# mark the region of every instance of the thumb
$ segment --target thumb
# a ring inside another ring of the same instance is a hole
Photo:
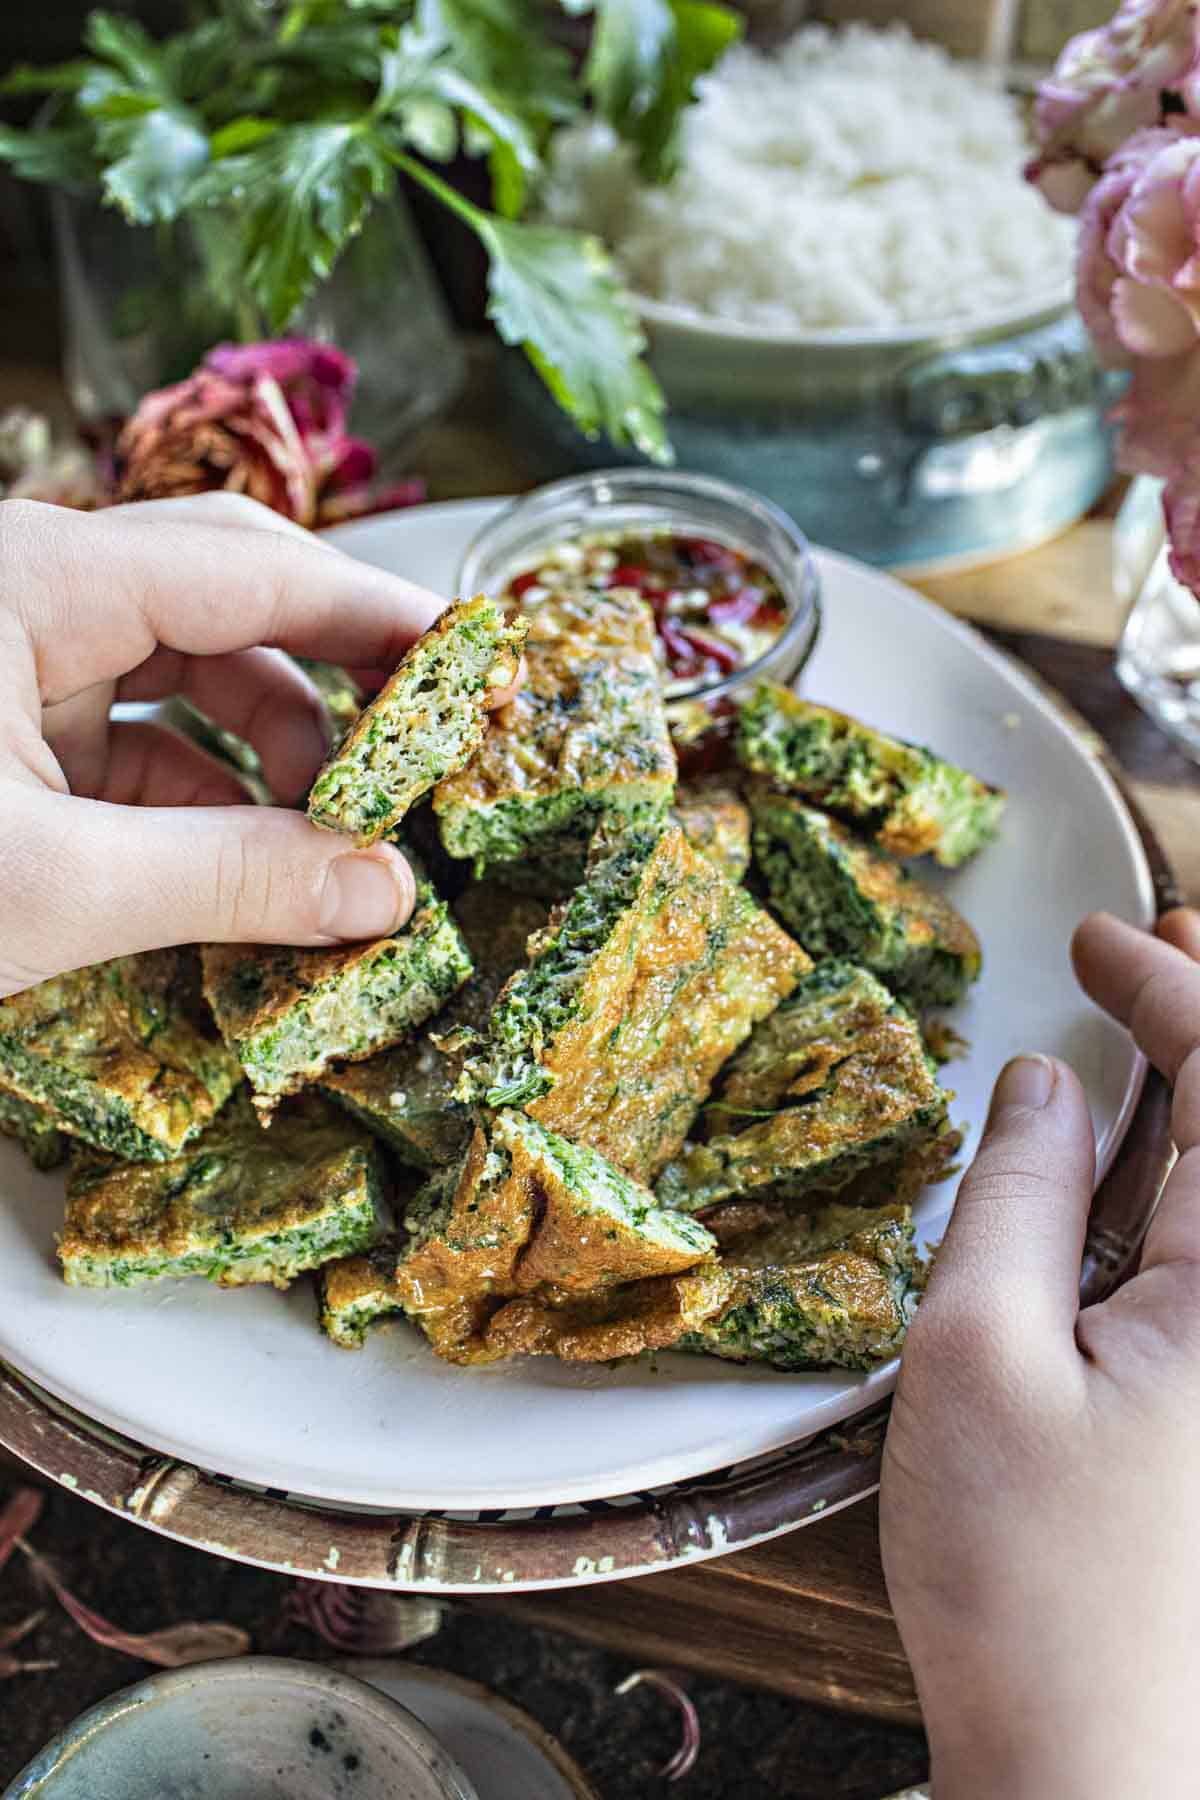
[[[1067,1065],[1045,1056],[1022,1056],[1008,1063],[997,1081],[987,1125],[976,1158],[962,1179],[950,1224],[937,1256],[920,1317],[971,1318],[985,1327],[1000,1310],[1013,1326],[1071,1332],[1078,1313],[1082,1252],[1094,1181],[1094,1139],[1086,1099],[1077,1077]]]
[[[69,969],[126,954],[173,944],[210,941],[331,945],[385,935],[407,920],[416,899],[413,873],[400,853],[387,843],[358,851],[347,838],[315,828],[300,813],[252,806],[140,809],[43,792],[23,794],[4,809],[6,853],[0,866],[0,916],[6,923],[0,946],[0,993],[13,991]]]

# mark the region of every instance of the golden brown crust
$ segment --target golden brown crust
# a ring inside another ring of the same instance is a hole
[[[672,812],[692,845],[711,858],[732,882],[740,882],[749,864],[751,851],[751,814],[736,787],[724,777],[714,776],[679,786]]]
[[[0,1001],[0,1034],[13,1036],[49,1071],[63,1069],[125,1105],[134,1126],[165,1146],[177,1147],[211,1120],[241,1076],[235,1060],[222,1044],[204,1008],[199,991],[199,965],[194,949],[159,950],[77,970]],[[30,1092],[20,1072],[4,1070],[6,1086],[48,1108],[58,1123],[52,1096]]]
[[[531,801],[570,788],[592,793],[627,784],[658,781],[668,787],[675,777],[675,757],[660,706],[647,707],[638,732],[606,735],[605,723],[622,688],[658,696],[658,679],[653,618],[644,601],[620,590],[609,595],[555,596],[533,611],[525,651],[526,679],[514,699],[493,715],[491,728],[469,765],[438,783],[434,796],[435,811],[489,808],[512,796]]]
[[[671,1347],[734,1290],[732,1281],[717,1264],[705,1264],[685,1275],[660,1277],[608,1296],[576,1299],[566,1306],[528,1297],[512,1301],[497,1311],[486,1327],[485,1347],[491,1358],[551,1354],[564,1361],[604,1362]]]
[[[570,1180],[549,1156],[524,1141],[519,1127],[507,1130],[503,1114],[496,1124],[496,1139],[506,1147],[508,1163],[501,1173],[484,1132],[477,1127],[452,1196],[448,1218],[402,1256],[396,1275],[397,1293],[406,1310],[418,1316],[438,1355],[458,1363],[485,1359],[487,1318],[507,1298],[531,1293],[565,1300],[692,1267],[705,1251],[678,1238],[667,1240],[607,1209]],[[651,1193],[640,1190],[647,1213],[658,1213]]]
[[[131,1165],[92,1155],[78,1156],[72,1171],[59,1255],[65,1266],[98,1253],[137,1262],[179,1258],[197,1250],[197,1231],[207,1240],[221,1237],[250,1238],[264,1229],[277,1236],[312,1222],[346,1192],[347,1156],[369,1142],[344,1114],[316,1097],[306,1096],[283,1110],[269,1138],[263,1134],[243,1090],[178,1161]]]
[[[692,849],[677,826],[664,832],[642,875],[639,894],[586,974],[576,1012],[540,1060],[555,1081],[551,1090],[528,1106],[530,1115],[574,1141],[587,1143],[638,1179],[648,1181],[678,1150],[720,1066],[757,1023],[774,1009],[812,964],[797,944],[704,856]]]

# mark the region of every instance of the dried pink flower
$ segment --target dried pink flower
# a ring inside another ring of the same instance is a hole
[[[285,1618],[310,1630],[330,1646],[355,1655],[392,1654],[411,1647],[437,1634],[441,1627],[444,1611],[437,1603],[423,1597],[355,1587],[342,1583],[299,1580],[286,1598]]]
[[[623,1696],[643,1685],[652,1686],[675,1703],[682,1718],[682,1735],[679,1748],[658,1773],[669,1782],[679,1781],[695,1767],[701,1744],[701,1729],[696,1708],[685,1687],[670,1672],[653,1669],[643,1669],[634,1672],[623,1680],[614,1691],[617,1696]]]
[[[67,1587],[50,1562],[28,1545],[22,1536],[16,1543],[27,1558],[36,1580],[49,1589],[74,1622],[95,1643],[161,1667],[172,1668],[198,1662],[246,1654],[251,1646],[248,1635],[239,1628],[219,1622],[186,1622],[144,1634],[128,1633],[79,1600]]]
[[[346,426],[357,373],[354,361],[330,345],[295,338],[247,345],[216,347],[188,380],[146,396],[117,440],[117,499],[132,500],[223,489],[248,494],[307,527],[318,524],[324,502],[344,489],[364,488],[375,468],[371,447],[348,434]]]
[[[0,1513],[0,1571],[5,1566],[14,1551],[36,1523],[43,1509],[44,1496],[41,1490],[28,1487],[18,1487]]]
[[[1186,111],[1200,113],[1200,39],[1196,0],[1122,0],[1109,25],[1077,35],[1065,46],[1050,77],[1040,85],[1035,110],[1035,128],[1039,149],[1026,171],[1056,210],[1076,213],[1108,159],[1134,132],[1166,122],[1169,113],[1163,98],[1169,94]]]

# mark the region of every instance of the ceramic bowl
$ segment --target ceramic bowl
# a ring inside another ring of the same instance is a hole
[[[305,1662],[263,1657],[248,1657],[198,1665],[153,1676],[105,1700],[79,1718],[43,1750],[5,1792],[3,1800],[479,1800],[475,1787],[414,1714],[392,1699],[347,1674]]]
[[[1082,321],[1065,291],[1030,296],[1021,306],[972,321],[874,331],[781,332],[724,323],[634,295],[652,365],[669,401],[668,426],[679,466],[744,484],[793,514],[811,540],[879,565],[913,569],[969,563],[1031,546],[1071,523],[1090,507],[1112,476],[1111,439],[1104,415],[1123,378],[1100,369]],[[613,460],[611,446],[581,436],[518,357],[505,366],[533,467],[542,478]]]

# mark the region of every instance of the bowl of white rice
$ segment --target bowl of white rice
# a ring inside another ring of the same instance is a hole
[[[1022,108],[995,71],[957,61],[900,28],[806,28],[771,54],[739,46],[705,82],[685,119],[676,176],[664,186],[640,181],[630,150],[591,120],[557,134],[541,207],[548,221],[592,230],[610,246],[646,329],[653,364],[670,402],[670,428],[680,464],[750,485],[788,509],[812,538],[883,564],[946,566],[1024,548],[1066,526],[1094,501],[1111,475],[1109,435],[1102,421],[1111,381],[1098,369],[1071,298],[1075,222],[1053,214],[1020,173],[1028,152]],[[540,407],[538,422],[553,473],[588,464],[594,453]]]

